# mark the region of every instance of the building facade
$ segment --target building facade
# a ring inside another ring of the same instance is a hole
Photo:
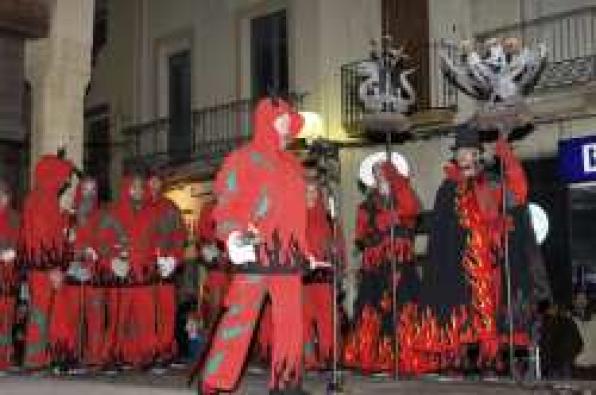
[[[552,243],[544,247],[553,261],[549,263],[553,273],[572,278],[571,260],[584,261],[588,258],[572,258],[571,221],[573,209],[566,198],[555,198],[560,191],[572,197],[574,188],[591,191],[591,185],[569,186],[556,177],[559,141],[596,133],[596,43],[596,1],[561,1],[549,0],[411,0],[407,1],[387,0],[107,0],[96,7],[96,48],[90,84],[85,97],[85,163],[105,178],[105,183],[114,189],[124,168],[143,162],[166,170],[172,195],[184,208],[190,222],[197,215],[204,195],[209,193],[211,177],[224,155],[250,136],[250,113],[252,99],[272,91],[296,94],[301,110],[319,114],[324,137],[339,143],[342,216],[349,241],[353,233],[356,203],[362,198],[355,181],[360,160],[379,147],[361,138],[357,124],[352,122],[358,115],[358,105],[349,99],[354,89],[353,64],[368,57],[370,40],[389,34],[405,48],[417,70],[413,80],[419,102],[412,117],[416,135],[427,137],[395,147],[411,162],[413,184],[426,210],[431,210],[435,192],[442,178],[442,164],[450,158],[450,139],[444,134],[454,122],[464,121],[475,110],[472,102],[448,86],[439,71],[438,53],[446,48],[456,48],[461,40],[516,36],[528,43],[547,43],[549,64],[530,104],[537,117],[536,131],[514,145],[527,166],[535,194],[531,196],[554,213]],[[570,282],[556,291],[565,297],[570,296]],[[424,255],[424,235],[418,238],[418,252]],[[355,254],[350,264],[357,265]]]

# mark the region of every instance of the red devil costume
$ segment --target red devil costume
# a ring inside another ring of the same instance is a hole
[[[302,128],[303,119],[283,101],[264,99],[257,104],[254,117],[254,135],[253,140],[227,157],[216,179],[215,186],[218,202],[214,212],[220,238],[227,243],[230,258],[234,262],[233,249],[236,245],[255,246],[257,261],[236,266],[225,303],[226,311],[219,323],[204,366],[202,388],[204,394],[233,390],[238,382],[261,310],[268,296],[272,302],[273,349],[270,385],[272,392],[303,393],[300,389],[303,348],[302,303],[302,255],[307,251],[305,189],[302,165],[292,154],[285,151],[282,142],[283,136],[293,138]],[[248,238],[261,241],[248,242]]]
[[[393,276],[392,263],[395,259],[397,266],[397,308],[401,309],[416,296],[418,280],[412,261],[413,251],[412,247],[413,229],[419,210],[418,200],[407,179],[399,173],[394,165],[386,160],[386,154],[374,165],[387,183],[387,193],[381,194],[378,182],[368,184],[372,187],[365,201],[358,206],[356,229],[356,244],[362,252],[362,262],[358,294],[354,308],[354,325],[346,341],[344,352],[344,360],[347,366],[359,368],[365,373],[380,372],[393,372],[396,367],[394,355],[394,339],[397,331],[400,344],[404,342],[403,335],[407,332],[406,328],[398,328],[399,323],[394,323],[393,314]],[[400,356],[399,368],[407,370],[408,356],[402,352]]]
[[[319,269],[307,274],[304,280],[304,318],[305,340],[305,367],[309,369],[326,367],[331,360],[333,348],[333,273],[328,269]],[[310,251],[316,260],[336,264],[345,261],[345,250],[340,232],[335,235],[321,192],[317,185],[311,181],[307,188],[315,188],[310,193],[316,194],[312,205],[307,208],[307,240]]]
[[[98,192],[96,188],[83,194],[83,183],[95,183],[92,179],[85,179],[78,184],[75,196],[76,220],[76,234],[74,250],[76,259],[89,273],[90,277],[88,283],[83,283],[73,278],[69,279],[71,283],[78,283],[69,286],[74,289],[73,297],[82,300],[83,306],[74,313],[84,311],[85,336],[84,353],[84,363],[91,366],[100,366],[105,362],[103,354],[106,322],[106,289],[102,282],[106,266],[102,259],[106,258],[99,255],[98,239],[97,234],[102,213],[99,207]],[[81,325],[81,316],[77,320],[77,325]]]
[[[169,199],[162,195],[161,191],[154,191],[149,188],[151,194],[148,206],[148,215],[151,221],[152,245],[156,250],[156,259],[173,258],[174,269],[181,263],[184,257],[184,246],[186,239],[186,230],[180,209]],[[176,352],[175,335],[176,294],[173,279],[173,270],[170,274],[164,271],[158,278],[155,287],[156,327],[157,352],[160,359],[168,360],[174,357]]]
[[[458,367],[467,344],[478,344],[480,349],[480,361],[485,366],[494,363],[499,346],[499,334],[498,313],[505,294],[501,292],[503,271],[499,262],[503,255],[503,242],[506,232],[514,231],[509,215],[503,216],[502,197],[503,189],[501,180],[493,180],[487,171],[479,171],[474,177],[464,176],[462,169],[454,162],[445,167],[446,178],[437,192],[429,244],[429,262],[424,271],[423,306],[419,336],[414,347],[422,351],[426,359],[420,360],[420,370],[435,370]],[[526,203],[528,189],[523,169],[506,140],[499,139],[496,146],[496,154],[503,164],[507,198],[507,209],[517,210]],[[458,131],[455,148],[476,148],[482,150],[477,132],[463,125]],[[528,338],[520,332],[517,341],[525,342]]]
[[[331,361],[333,345],[333,274],[330,268],[324,268],[306,273],[304,278],[303,297],[304,327],[304,354],[305,368],[309,370],[324,368]],[[317,261],[335,264],[345,261],[345,250],[341,230],[334,236],[331,222],[320,189],[314,180],[309,180],[307,186],[307,194],[313,194],[311,204],[307,204],[307,241],[310,253]],[[259,357],[264,361],[269,360],[272,348],[273,334],[272,309],[268,302],[263,313],[258,335],[258,345]]]
[[[216,229],[216,225],[213,216],[213,211],[215,207],[215,201],[209,201],[202,206],[198,223],[196,228],[197,242],[197,247],[201,254],[201,261],[205,266],[207,271],[207,275],[202,287],[202,291],[199,297],[201,308],[201,315],[207,324],[207,327],[214,325],[222,310],[224,297],[226,295],[230,279],[230,272],[229,263],[223,254],[225,248],[222,243],[217,240]]]
[[[99,215],[97,192],[94,188],[87,197],[82,194],[83,183],[95,182],[85,178],[77,186],[74,198],[75,214],[71,216],[73,240],[71,260],[67,262],[68,268],[65,274],[65,283],[60,292],[55,297],[55,304],[62,307],[55,311],[53,330],[57,337],[59,359],[63,362],[82,362],[83,354],[86,361],[92,364],[99,364],[105,324],[103,308],[105,307],[104,293],[98,285],[99,278],[98,257],[95,248],[95,240]],[[86,344],[82,344],[84,339],[88,339]]]
[[[16,279],[15,262],[19,228],[19,218],[17,213],[9,207],[4,207],[0,209],[0,371],[9,367],[12,361],[13,353],[13,347],[12,330],[14,321],[16,300],[15,294],[16,290]],[[0,182],[0,188],[5,195],[10,196],[9,188],[2,182]]]
[[[99,222],[98,241],[100,255],[107,257],[104,261],[108,266],[106,270],[110,272],[108,296],[108,325],[105,348],[106,356],[113,360],[132,364],[138,367],[151,363],[157,348],[157,342],[155,330],[155,317],[154,288],[151,284],[156,274],[155,262],[156,256],[152,242],[151,221],[145,206],[148,193],[145,183],[139,178],[124,177],[121,187],[119,200],[102,216]],[[133,181],[139,184],[138,188],[143,188],[143,197],[139,201],[132,198]],[[117,266],[128,267],[128,270],[118,270]]]
[[[37,163],[34,174],[34,188],[27,196],[24,203],[22,231],[21,236],[25,254],[25,261],[30,269],[28,273],[28,283],[30,299],[30,312],[26,334],[26,345],[25,366],[35,368],[47,366],[50,361],[50,345],[55,351],[58,346],[58,339],[63,339],[60,323],[54,321],[51,313],[64,307],[54,301],[60,291],[60,280],[62,276],[62,268],[68,260],[67,229],[70,221],[60,207],[59,196],[64,187],[68,184],[73,168],[71,163],[56,156],[46,155]]]

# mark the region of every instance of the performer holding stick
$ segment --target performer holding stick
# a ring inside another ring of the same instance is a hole
[[[502,138],[497,141],[496,152],[504,166],[504,180],[493,180],[483,167],[481,156],[483,149],[477,131],[468,125],[460,125],[457,130],[454,150],[454,160],[445,167],[446,179],[437,192],[429,244],[429,260],[424,272],[424,286],[423,295],[426,308],[422,318],[422,337],[417,345],[427,352],[422,370],[442,370],[462,367],[463,360],[469,347],[475,345],[479,346],[479,357],[478,364],[482,367],[494,367],[500,342],[497,317],[502,298],[502,268],[498,263],[500,258],[504,256],[504,242],[506,235],[512,228],[511,221],[502,205],[512,208],[524,206],[527,198],[527,184],[524,172],[508,143]],[[507,199],[503,200],[503,193],[507,194]],[[500,186],[505,183],[506,191]]]
[[[393,305],[395,298],[398,310],[411,301],[417,293],[418,276],[414,268],[411,264],[413,252],[412,243],[413,229],[419,209],[419,203],[406,177],[407,171],[403,161],[398,161],[395,155],[391,163],[386,160],[387,156],[385,152],[378,152],[368,157],[362,162],[360,173],[361,180],[368,188],[367,198],[358,208],[356,231],[356,242],[362,253],[362,265],[360,275],[358,298],[355,303],[355,320],[344,351],[344,358],[346,365],[360,369],[366,373],[393,373],[397,364],[394,339],[398,331]],[[393,258],[399,265],[399,284],[395,284],[397,296],[393,297]]]

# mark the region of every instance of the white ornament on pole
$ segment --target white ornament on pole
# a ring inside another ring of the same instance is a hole
[[[531,202],[528,205],[532,227],[537,240],[538,244],[542,244],[545,240],[548,235],[549,229],[549,221],[548,216],[546,212],[542,207],[535,203]]]

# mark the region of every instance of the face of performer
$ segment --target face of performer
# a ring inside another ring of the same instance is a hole
[[[470,147],[461,147],[456,150],[455,158],[457,165],[462,172],[463,176],[467,178],[471,178],[476,176],[480,171],[480,151],[478,148]]]
[[[149,179],[148,183],[150,192],[153,198],[154,198],[158,197],[161,192],[163,183],[162,182],[161,178],[155,175],[154,175],[149,178]]]
[[[285,150],[291,141],[291,131],[290,133],[291,119],[290,114],[286,112],[276,117],[274,121],[274,127],[278,134],[280,147],[283,150]]]
[[[143,179],[140,177],[134,177],[131,183],[129,192],[131,197],[132,201],[136,203],[140,203],[143,199],[144,198],[144,194]]]
[[[306,200],[307,208],[313,208],[316,204],[318,196],[318,192],[316,183],[312,182],[308,182],[306,186]]]
[[[376,184],[379,192],[383,196],[390,196],[390,188],[389,183],[383,172],[381,168],[381,164],[377,162],[373,167],[372,171],[374,178]]]

